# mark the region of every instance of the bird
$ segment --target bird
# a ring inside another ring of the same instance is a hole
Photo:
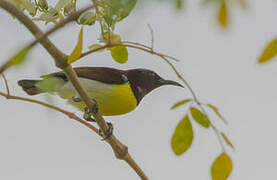
[[[140,103],[145,96],[153,90],[164,85],[170,85],[184,87],[176,81],[162,79],[158,74],[151,70],[145,69],[136,69],[122,70],[106,67],[85,67],[79,67],[73,68],[77,75],[81,83],[87,91],[90,97],[97,102],[99,112],[104,116],[114,116],[128,113],[134,110]],[[41,79],[35,80],[30,80],[26,79],[18,81],[18,85],[29,95],[35,95],[43,93],[55,94],[66,100],[70,104],[82,111],[86,111],[86,105],[81,99],[68,78],[64,72],[62,71],[40,76]]]

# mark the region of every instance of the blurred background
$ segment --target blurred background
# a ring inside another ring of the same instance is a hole
[[[151,44],[151,37],[147,24],[151,24],[154,31],[156,51],[162,52],[180,58],[181,62],[175,64],[187,81],[189,81],[201,101],[216,104],[229,122],[227,127],[213,116],[210,119],[221,129],[225,131],[236,148],[235,152],[227,151],[233,159],[234,169],[229,179],[233,180],[246,179],[258,180],[263,179],[276,179],[277,146],[275,140],[276,134],[276,126],[277,86],[275,82],[277,75],[277,61],[261,66],[256,63],[259,56],[267,43],[277,36],[277,25],[275,21],[277,16],[277,2],[273,0],[264,1],[256,0],[249,1],[249,6],[245,9],[230,7],[230,25],[225,31],[217,23],[216,16],[218,7],[201,5],[201,1],[189,1],[185,3],[184,10],[177,12],[171,4],[158,2],[146,4],[139,1],[131,15],[123,21],[117,24],[117,30],[124,40],[129,40]],[[31,180],[62,179],[72,180],[77,179],[139,179],[131,168],[125,163],[116,159],[109,146],[105,143],[93,132],[76,122],[59,113],[34,104],[0,98],[0,179],[10,180],[21,179]],[[173,104],[182,99],[191,97],[189,90],[184,93],[182,89],[170,86],[165,86],[154,91],[145,97],[137,109],[129,114],[115,117],[106,117],[106,120],[113,123],[115,128],[114,133],[121,140],[128,145],[130,152],[151,179],[180,179],[203,180],[210,179],[210,167],[215,158],[219,155],[221,149],[215,136],[212,132],[202,128],[193,122],[193,127],[195,138],[192,146],[186,153],[179,157],[175,156],[171,149],[170,143],[171,137],[179,120],[183,117],[187,110],[183,108],[173,111],[169,109]],[[107,51],[91,55],[75,63],[74,66],[108,66],[122,69],[137,68],[145,68],[152,69],[166,79],[179,80],[163,59],[129,48],[129,61],[122,65],[115,63]],[[24,78],[37,78],[43,74],[58,71],[49,54],[39,45],[33,49],[24,66],[19,68],[11,68],[6,74],[13,95],[27,96],[17,85],[17,81]],[[26,43],[34,39],[27,29],[6,12],[0,9],[0,54],[1,64]],[[71,24],[49,38],[61,49],[69,55],[75,45],[80,26]],[[78,111],[56,96],[39,95],[34,98],[54,104],[81,115]],[[84,47],[94,44],[99,37],[99,29],[85,26],[84,33]],[[49,28],[41,23],[37,23],[45,30]],[[4,91],[3,81],[0,83],[0,91]]]

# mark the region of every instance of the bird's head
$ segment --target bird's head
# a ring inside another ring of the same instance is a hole
[[[162,78],[156,73],[153,71],[145,69],[130,69],[132,70],[128,70],[126,74],[129,81],[131,85],[131,87],[139,103],[144,96],[153,90],[161,86],[166,85],[172,85],[176,86],[183,87],[182,85],[177,82],[170,80],[166,80]]]

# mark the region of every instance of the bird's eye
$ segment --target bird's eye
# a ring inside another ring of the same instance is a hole
[[[152,72],[150,75],[153,79],[154,78],[156,77],[156,74]]]

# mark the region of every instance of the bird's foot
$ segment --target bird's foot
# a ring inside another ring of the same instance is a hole
[[[114,130],[113,124],[109,122],[107,122],[108,127],[107,134],[108,135],[104,135],[104,134],[100,128],[98,131],[99,135],[103,137],[102,141],[104,141],[111,137],[113,133],[113,128]]]
[[[99,109],[98,103],[93,99],[92,100],[94,103],[94,105],[91,112],[88,107],[85,107],[84,112],[83,118],[88,121],[93,122],[95,122],[95,119],[91,117],[92,115],[98,113]]]
[[[99,112],[99,106],[96,100],[94,99],[92,99],[94,105],[92,109],[92,112],[91,113],[95,114]]]
[[[86,121],[93,122],[95,122],[95,119],[91,117],[92,115],[89,110],[88,107],[85,107],[83,117]]]

